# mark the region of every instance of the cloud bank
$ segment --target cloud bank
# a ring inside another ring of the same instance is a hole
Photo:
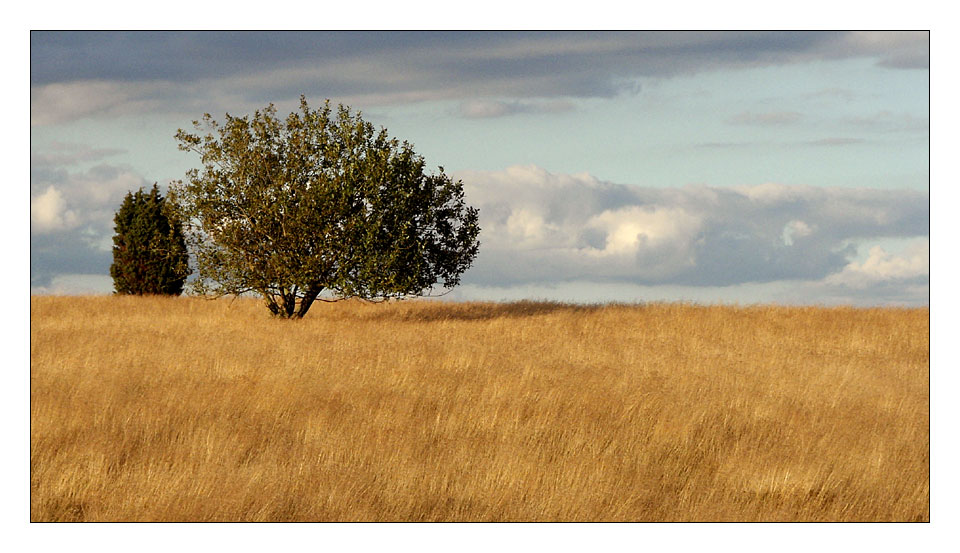
[[[929,33],[785,32],[660,32],[45,32],[31,32],[31,120],[34,125],[54,124],[92,116],[166,112],[194,114],[213,110],[248,111],[268,101],[293,101],[302,93],[325,96],[359,106],[437,100],[471,100],[497,102],[507,98],[524,102],[486,105],[466,103],[461,111],[464,117],[499,115],[539,109],[562,109],[562,104],[550,104],[558,98],[606,98],[637,91],[637,79],[670,76],[723,69],[855,58],[872,59],[883,67],[913,69],[929,66]]]
[[[923,302],[929,273],[929,195],[922,191],[830,188],[776,184],[732,187],[688,186],[681,188],[642,187],[602,182],[589,175],[555,175],[535,166],[519,166],[492,172],[466,171],[455,174],[464,181],[468,201],[479,207],[482,245],[478,259],[463,281],[476,286],[523,286],[587,281],[645,286],[717,287],[792,281],[809,283],[808,292],[836,298],[844,289],[861,298],[874,294],[878,302],[906,285],[923,288],[913,290],[912,301]],[[874,240],[914,237],[918,244],[898,256],[875,247],[864,261],[856,261],[861,246]]]
[[[461,171],[452,175],[464,182],[467,202],[480,208],[481,246],[479,257],[463,279],[465,291],[497,290],[499,299],[552,290],[588,297],[602,289],[620,297],[631,294],[649,298],[665,293],[676,300],[726,296],[719,292],[790,284],[776,299],[790,303],[927,304],[929,284],[929,195],[926,191],[832,188],[769,183],[756,186],[657,188],[603,182],[588,174],[554,174],[536,166],[514,166],[501,171]],[[86,170],[35,165],[31,197],[31,287],[34,293],[104,290],[111,257],[112,217],[125,192],[150,184],[130,169],[100,162]],[[876,241],[912,239],[900,250],[876,245]]]

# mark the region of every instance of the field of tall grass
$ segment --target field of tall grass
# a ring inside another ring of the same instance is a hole
[[[929,521],[929,310],[663,304],[578,306],[527,302],[505,304],[414,301],[374,305],[354,302],[316,305],[303,321],[273,320],[260,301],[175,298],[31,297],[31,521]]]

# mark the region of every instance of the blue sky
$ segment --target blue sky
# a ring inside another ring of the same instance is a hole
[[[363,111],[365,118],[413,144],[429,163],[464,181],[468,201],[481,209],[481,255],[448,299],[555,299],[567,301],[668,301],[927,305],[929,290],[929,37],[928,33],[768,32],[274,33],[33,33],[30,37],[30,99],[31,293],[108,293],[112,216],[127,190],[178,179],[198,161],[177,150],[174,133],[204,113],[242,115],[273,102],[282,113],[293,109],[301,93],[316,107],[325,97]]]

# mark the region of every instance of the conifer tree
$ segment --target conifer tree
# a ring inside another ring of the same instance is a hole
[[[180,295],[189,272],[188,255],[181,225],[175,214],[166,204],[155,183],[147,194],[142,188],[135,193],[128,192],[115,216],[113,260],[110,270],[116,294],[151,294]]]

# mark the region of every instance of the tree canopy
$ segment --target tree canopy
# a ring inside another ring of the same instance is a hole
[[[193,122],[194,132],[179,130],[176,135],[181,150],[199,154],[202,168],[188,170],[185,181],[178,181],[172,189],[180,212],[186,222],[188,243],[196,259],[198,278],[192,283],[197,293],[219,295],[261,294],[274,316],[300,319],[317,299],[331,301],[356,296],[373,301],[430,293],[438,283],[448,290],[456,285],[479,251],[477,210],[465,204],[462,181],[454,181],[442,171],[427,175],[424,160],[409,144],[390,137],[341,104],[335,111],[327,100],[321,109],[311,110],[301,95],[299,110],[280,120],[273,104],[246,117],[227,116],[221,125],[208,114]]]
[[[181,225],[154,183],[149,193],[145,193],[142,188],[135,193],[128,192],[115,215],[115,234],[113,238],[113,262],[109,270],[114,281],[115,292],[119,294],[155,294],[178,295],[182,293],[185,281],[189,275],[188,254]]]

